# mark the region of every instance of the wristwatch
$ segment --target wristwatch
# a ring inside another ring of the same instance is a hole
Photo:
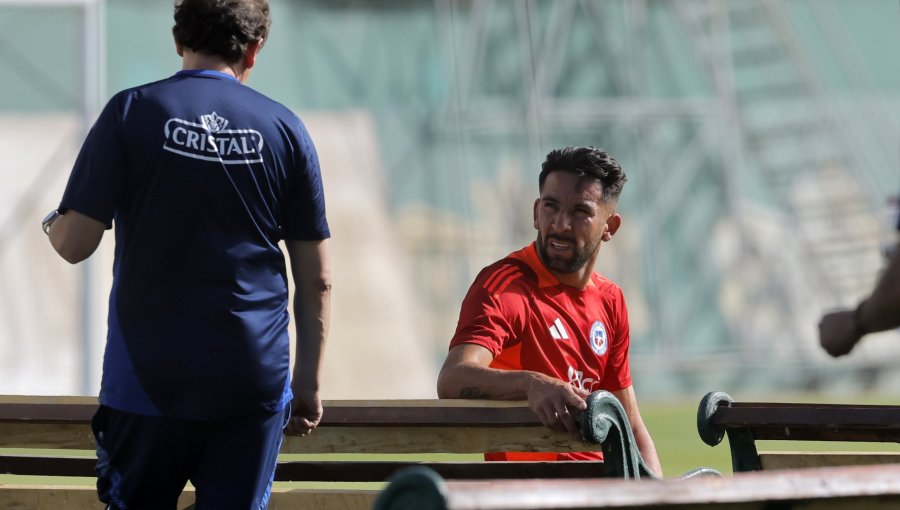
[[[52,224],[61,214],[59,210],[55,209],[46,215],[42,221],[42,228],[45,234],[49,235],[49,229]]]

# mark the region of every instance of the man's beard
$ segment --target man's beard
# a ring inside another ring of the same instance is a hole
[[[538,232],[536,245],[540,258],[547,267],[562,274],[569,274],[574,273],[582,269],[590,260],[600,241],[590,247],[586,246],[580,250],[577,244],[573,239],[569,239],[558,236],[549,236],[545,241]],[[574,253],[571,257],[563,258],[549,255],[546,245],[554,239],[571,243]]]

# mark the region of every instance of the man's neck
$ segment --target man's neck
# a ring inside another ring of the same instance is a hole
[[[238,63],[229,64],[219,57],[185,49],[183,51],[183,70],[210,70],[219,72],[233,76],[240,81],[244,82],[246,76],[245,69]]]
[[[574,273],[559,273],[548,268],[551,273],[561,284],[580,290],[583,290],[593,284],[592,275],[593,271],[588,266]]]

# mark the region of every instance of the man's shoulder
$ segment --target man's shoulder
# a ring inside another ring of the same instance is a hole
[[[607,277],[599,273],[595,272],[591,275],[598,292],[603,293],[601,294],[617,297],[623,294],[621,287],[616,283]]]
[[[487,293],[497,295],[511,290],[518,291],[534,287],[538,279],[534,272],[524,261],[508,256],[485,267],[476,278],[474,284],[484,289]]]
[[[266,108],[268,112],[286,118],[299,120],[297,114],[292,110],[278,101],[259,91],[245,85],[243,88],[248,96],[253,98]]]
[[[248,103],[252,104],[257,113],[263,113],[273,119],[283,127],[285,133],[299,140],[304,144],[312,144],[310,136],[304,123],[296,112],[285,105],[263,93],[249,87],[244,87],[248,96],[254,99]]]
[[[168,77],[162,79],[122,89],[117,92],[110,97],[109,103],[121,105],[125,103],[130,103],[136,99],[137,99],[152,93],[157,88],[172,78]]]
[[[176,97],[179,89],[193,87],[216,87],[216,94],[223,94],[227,97],[231,95],[240,97],[241,102],[246,104],[251,111],[262,111],[268,114],[273,114],[289,118],[297,118],[296,113],[292,110],[278,101],[251,87],[229,79],[214,79],[200,81],[190,80],[185,80],[183,76],[176,74],[158,80],[123,89],[113,96],[114,98],[127,97],[137,97],[148,95],[162,94],[163,97]]]
[[[132,94],[147,90],[151,90],[173,80],[174,76],[168,76],[160,79],[125,88],[119,91],[114,97],[131,95]]]
[[[113,96],[110,102],[122,118],[128,117],[130,112],[135,112],[137,121],[143,123],[147,113],[160,113],[197,122],[203,114],[214,114],[222,117],[230,129],[237,129],[249,126],[259,130],[267,126],[276,130],[265,134],[270,141],[272,135],[279,134],[295,139],[293,144],[300,147],[312,146],[312,141],[302,121],[296,113],[281,103],[256,90],[232,80],[219,79],[189,80],[175,75],[166,78],[122,90]],[[191,100],[199,91],[213,99],[200,102]]]

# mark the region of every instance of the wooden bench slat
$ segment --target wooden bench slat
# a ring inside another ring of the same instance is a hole
[[[447,480],[512,479],[541,478],[551,479],[568,478],[600,478],[604,472],[602,462],[478,462],[474,463],[462,462],[426,462],[334,461],[312,462],[301,461],[281,463],[276,470],[276,481],[285,481],[300,480],[322,482],[363,482],[386,481],[398,471],[412,465],[430,468]]]
[[[96,406],[98,401],[97,396],[48,395],[0,395],[0,405],[7,404],[83,404]]]
[[[869,442],[873,443],[900,442],[900,406],[888,405],[735,402],[725,392],[716,391],[705,394],[698,409],[698,431],[702,440],[711,446],[718,444],[727,434],[734,472],[762,470],[771,468],[764,465],[756,443],[760,440]]]
[[[730,403],[728,407],[735,408],[756,408],[775,409],[779,408],[794,409],[862,409],[884,410],[895,409],[898,406],[887,404],[858,404],[836,403],[812,403],[782,402],[752,402],[740,401]]]
[[[96,476],[95,467],[97,460],[95,458],[61,457],[42,457],[26,455],[0,455],[0,473],[12,475],[51,476],[90,477]]]
[[[319,428],[306,438],[286,437],[283,449],[284,453],[444,453],[475,453],[487,451],[596,451],[601,447],[574,440],[565,433],[554,433],[544,427],[524,402],[475,401],[471,400],[396,400],[377,401],[326,401],[324,416]],[[60,403],[46,402],[59,397],[34,397],[34,402],[26,402],[23,397],[0,397],[0,448],[49,448],[94,449],[93,438],[89,424],[96,407],[96,399],[85,397],[71,397]]]
[[[458,399],[352,399],[331,400],[327,399],[322,401],[325,407],[347,407],[354,408],[377,407],[438,407],[442,408],[451,407],[461,407],[465,408],[478,407],[490,408],[519,407],[527,407],[526,402],[511,400],[506,401],[494,400]],[[50,395],[10,395],[2,394],[0,398],[0,405],[7,404],[54,404],[67,405],[71,404],[86,405],[98,405],[97,396]]]
[[[711,417],[710,424],[728,429],[748,429],[756,440],[848,441],[873,442],[900,442],[900,406],[864,406],[837,404],[732,403],[731,405],[718,407]]]
[[[281,452],[286,454],[327,453],[478,453],[494,451],[552,451],[561,452],[584,451],[599,451],[603,447],[578,440],[566,433],[552,431],[544,426],[526,427],[420,427],[416,428],[394,427],[330,427],[326,425],[318,428],[306,437],[284,436]]]
[[[101,510],[105,507],[97,498],[96,490],[92,487],[72,486],[44,486],[0,484],[0,508],[19,509],[64,510]],[[286,489],[275,487],[270,498],[270,508],[284,510],[316,509],[321,510],[371,510],[377,491],[354,490]],[[195,501],[193,488],[187,488],[179,499],[178,508],[184,509]]]
[[[381,427],[402,426],[448,427],[491,426],[505,427],[512,426],[540,426],[541,422],[528,407],[493,407],[465,408],[454,406],[452,407],[371,407],[361,408],[339,407],[326,407],[321,425],[333,427],[350,426],[377,426]]]
[[[759,452],[759,456],[763,470],[782,469],[791,469],[844,466],[890,464],[900,464],[900,452],[809,452],[793,451],[791,452]]]
[[[414,465],[431,468],[446,479],[505,479],[528,478],[579,478],[602,477],[603,467],[601,462],[437,462],[393,461],[287,461],[277,464],[275,481],[346,482],[374,482],[385,481],[401,469]],[[0,455],[0,473],[13,475],[95,477],[96,458],[19,456],[15,455]]]
[[[63,486],[44,486],[0,484],[0,508],[21,509],[64,510],[101,510],[105,507],[98,499],[96,489],[92,487],[75,486],[71,487]]]
[[[857,466],[848,468],[827,468],[773,472],[740,473],[728,478],[700,478],[688,480],[539,480],[495,481],[452,481],[446,483],[446,509],[451,510],[495,510],[515,508],[544,509],[623,509],[700,508],[731,509],[814,508],[818,510],[861,510],[897,508],[900,503],[900,466]],[[408,500],[398,497],[396,506],[386,505],[375,508],[395,510],[416,508],[417,497],[407,493]],[[409,489],[419,489],[421,500],[432,501],[421,487],[410,484]]]
[[[541,422],[523,402],[475,401],[467,400],[401,400],[385,401],[325,401],[323,405],[325,410],[321,425],[334,427],[347,426],[418,426],[441,427],[490,426],[538,426]],[[46,402],[39,396],[30,402],[17,398],[0,399],[0,422],[52,422],[56,423],[89,422],[97,407],[96,399],[77,397],[72,401],[62,402]]]
[[[284,436],[281,453],[324,454],[387,454],[478,453],[496,451],[552,452],[601,451],[604,446],[580,440],[567,433],[554,432],[540,423],[525,402],[459,400],[381,401],[325,401],[325,418],[313,433],[305,436]],[[470,479],[569,479],[575,477],[599,480],[604,476],[650,476],[627,436],[627,420],[619,402],[608,392],[596,392],[587,399],[589,419],[581,420],[585,435],[598,442],[611,437],[606,465],[602,462],[439,462],[348,460],[281,462],[276,470],[276,480],[314,482],[384,482],[401,469],[413,465],[429,467],[448,480]],[[0,447],[93,450],[90,420],[97,408],[96,398],[33,398],[0,396]],[[0,454],[0,471],[30,475],[94,477],[96,461],[92,458],[55,458],[45,453],[35,458],[17,458]],[[271,499],[275,508],[371,508],[374,492],[337,489],[332,492],[279,492]],[[29,494],[40,498],[39,508],[76,508],[71,501],[60,503],[58,487],[42,487]],[[76,490],[69,495],[95,503],[93,491]],[[21,498],[13,492],[0,486],[0,498]]]
[[[324,424],[307,436],[285,436],[281,452],[286,453],[308,454],[313,453],[479,453],[489,451],[599,451],[602,447],[580,441],[565,433],[556,433],[545,427],[456,427],[415,428],[393,427],[331,427]],[[0,423],[0,448],[53,448],[87,450],[95,449],[92,433],[88,424]]]
[[[851,429],[839,427],[817,429],[806,427],[784,427],[780,428],[748,426],[756,440],[782,440],[848,442],[900,442],[900,431],[892,430],[867,428],[863,429]]]
[[[832,427],[851,428],[855,427],[873,429],[900,430],[900,406],[862,406],[834,404],[830,405],[808,404],[774,404],[770,405],[734,403],[730,406],[720,406],[713,415],[712,424],[728,426],[732,425],[741,426],[752,425],[756,427]]]
[[[95,445],[89,423],[70,423],[62,424],[50,423],[4,422],[0,421],[0,448],[36,448],[94,450]]]
[[[65,404],[13,403],[0,404],[0,421],[24,422],[45,422],[49,421],[58,422],[89,422],[97,408],[97,404]]]
[[[730,478],[701,478],[688,481],[668,480],[640,481],[604,480],[544,480],[477,482],[473,481],[447,481],[448,509],[454,510],[515,508],[550,509],[658,509],[663,507],[759,510],[775,508],[771,502],[784,502],[792,507],[815,508],[819,510],[838,510],[852,507],[856,510],[885,510],[895,508],[900,504],[900,466],[827,468],[770,473],[742,473]],[[102,508],[92,487],[49,487],[0,484],[0,508],[41,508],[47,510],[98,510]],[[375,491],[288,489],[275,487],[272,494],[271,507],[281,510],[295,510],[313,508],[324,510],[369,510],[375,497]],[[178,503],[180,509],[194,501],[193,490],[187,489]]]

